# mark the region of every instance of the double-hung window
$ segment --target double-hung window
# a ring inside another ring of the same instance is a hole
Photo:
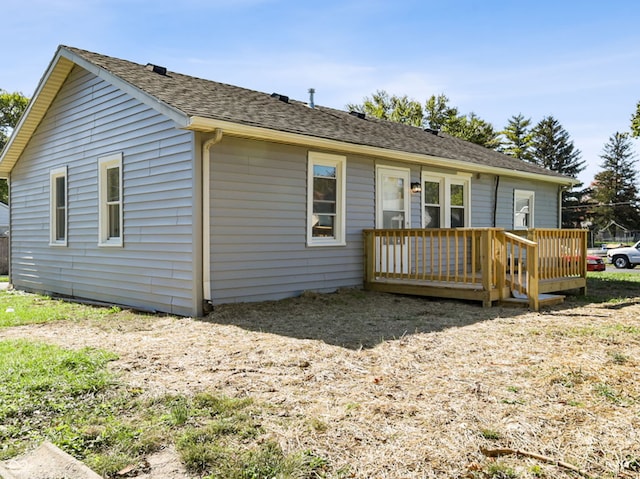
[[[534,227],[534,214],[535,192],[527,190],[514,190],[514,229],[528,229]]]
[[[422,172],[422,192],[423,214],[422,227],[427,228],[447,228],[466,227],[470,226],[470,183],[471,175],[461,174],[441,174],[430,172]]]
[[[122,205],[122,153],[99,158],[99,245],[104,246],[122,246],[122,232],[123,228]]]
[[[55,169],[50,171],[50,244],[53,246],[67,246],[67,166]]]
[[[307,246],[338,246],[345,245],[345,179],[346,157],[310,151],[308,159],[307,210]]]

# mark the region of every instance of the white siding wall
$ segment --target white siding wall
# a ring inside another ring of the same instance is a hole
[[[307,149],[264,142],[255,142],[225,137],[222,142],[211,149],[211,270],[212,298],[213,303],[270,300],[296,295],[306,290],[329,292],[341,287],[362,285],[362,229],[372,227],[374,219],[374,169],[372,160],[351,156],[347,156],[346,219],[346,247],[306,247],[306,221]]]
[[[13,171],[11,177],[12,239],[12,281],[18,288],[69,295],[187,315],[194,311],[192,265],[192,208],[193,134],[175,129],[175,124],[148,107],[86,71],[76,67],[64,85]],[[98,158],[106,154],[123,152],[123,248],[98,247]],[[67,165],[68,169],[68,247],[49,247],[49,170]]]

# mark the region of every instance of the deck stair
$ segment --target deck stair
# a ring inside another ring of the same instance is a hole
[[[530,305],[530,301],[527,295],[516,291],[511,291],[512,296],[500,300],[500,305],[506,306],[528,308]],[[553,306],[564,302],[565,296],[563,295],[542,293],[538,295],[539,307],[549,306]]]

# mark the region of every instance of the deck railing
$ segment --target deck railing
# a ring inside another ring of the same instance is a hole
[[[450,282],[467,284],[482,283],[483,259],[486,261],[485,268],[492,269],[487,255],[492,236],[493,230],[489,229],[379,229],[377,230],[364,230],[366,249],[367,264],[370,278],[400,278],[441,282]]]
[[[524,297],[528,298],[531,308],[535,310],[539,310],[539,264],[537,260],[538,256],[538,244],[530,240],[508,232],[502,232],[499,236],[499,240],[502,244],[501,247],[500,264],[501,272],[500,276],[503,280],[503,284],[511,294],[517,297]]]
[[[581,230],[542,229],[508,232],[498,228],[455,228],[451,229],[376,229],[364,230],[365,258],[365,285],[371,287],[377,283],[394,284],[385,289],[402,292],[401,282],[407,291],[417,295],[424,291],[437,296],[435,287],[443,297],[457,297],[450,290],[465,291],[458,296],[464,299],[481,299],[485,305],[494,300],[514,296],[528,298],[531,307],[537,310],[539,306],[539,293],[586,286],[586,233]]]
[[[579,277],[586,277],[587,236],[585,230],[531,229],[528,233],[528,239],[539,244],[540,280],[547,280],[556,278]]]

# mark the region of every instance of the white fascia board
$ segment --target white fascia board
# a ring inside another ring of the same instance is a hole
[[[186,129],[205,132],[210,132],[216,129],[222,129],[227,136],[235,136],[296,145],[306,146],[393,160],[422,164],[475,173],[497,175],[505,175],[524,179],[541,181],[570,187],[580,182],[572,178],[551,176],[490,166],[434,156],[425,154],[410,153],[394,150],[390,150],[378,147],[368,146],[294,133],[279,131],[266,128],[195,116],[190,118],[190,122]]]

